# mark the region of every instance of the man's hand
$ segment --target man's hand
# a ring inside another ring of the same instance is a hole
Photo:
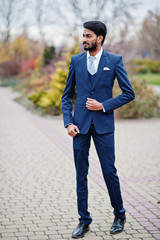
[[[104,109],[103,108],[103,107],[102,103],[99,102],[94,99],[88,98],[87,99],[86,106],[88,110],[96,111]]]
[[[67,131],[69,135],[73,137],[77,135],[77,133],[81,133],[80,132],[77,126],[73,124],[69,124],[67,127]]]

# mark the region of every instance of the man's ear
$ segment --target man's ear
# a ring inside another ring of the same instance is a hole
[[[101,35],[97,37],[98,44],[99,42],[100,44],[103,40],[103,36]]]

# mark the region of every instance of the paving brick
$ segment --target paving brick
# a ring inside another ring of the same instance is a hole
[[[133,234],[134,237],[139,238],[145,238],[153,236],[152,235],[148,233],[140,233],[142,234],[138,233],[140,234]]]
[[[142,238],[137,238],[133,237],[135,238],[129,238],[129,240],[142,240]]]
[[[30,236],[36,235],[33,233],[35,232],[30,232],[24,231],[26,232],[16,232],[15,235],[17,237]]]
[[[45,231],[45,234],[48,235],[57,235],[58,233],[58,231]]]
[[[22,220],[20,221],[14,221],[14,224],[17,225],[21,225],[23,222],[23,225],[27,226],[28,225],[32,225],[32,223],[34,227],[34,223],[31,221],[26,221]],[[12,224],[13,224],[13,223],[12,222]]]
[[[8,225],[6,223],[5,228],[11,228],[9,229],[14,228],[12,229],[17,228],[15,229],[23,228],[25,226],[23,225],[16,225],[14,224]]]
[[[132,237],[132,236],[128,234],[126,235],[125,235],[122,233],[118,234],[112,236],[114,240],[115,239],[128,239]]]
[[[99,236],[92,237],[94,236],[90,237],[86,235],[85,239],[86,238],[88,240],[103,240],[103,238]]]
[[[125,233],[128,234],[134,234],[139,232],[136,230],[126,230],[126,227],[125,229]]]
[[[67,226],[49,226],[48,229],[51,230],[55,231],[58,230],[66,230],[67,228]]]
[[[160,234],[153,234],[153,237],[158,240],[160,240]]]
[[[63,238],[66,239],[71,237],[71,233],[67,233],[69,234],[64,234],[60,235],[62,236],[62,240]]]
[[[43,232],[48,230],[48,228],[46,227],[41,227],[37,226],[35,227],[31,227],[27,228],[30,229],[28,230],[32,232],[43,231]]]
[[[18,232],[18,229],[2,229],[1,232],[1,234],[6,233],[14,233]]]
[[[28,237],[18,237],[18,240],[28,240]]]
[[[14,237],[14,233],[10,232],[11,233],[7,232],[6,233],[2,233],[2,237]]]
[[[139,225],[135,225],[131,227],[133,228],[131,229],[139,230],[144,229],[144,227]]]
[[[56,240],[62,239],[61,240],[63,239],[62,236],[58,235],[49,235],[49,239],[53,240],[57,239]],[[72,238],[72,240],[73,240],[73,239]]]
[[[29,240],[46,240],[50,238],[47,236],[31,236],[30,235]]]
[[[137,232],[142,234],[147,232],[146,229],[147,228],[143,229],[138,229]]]
[[[156,238],[151,237],[149,238],[144,238],[144,240],[152,240]]]
[[[42,236],[46,234],[43,232],[38,231],[34,233],[38,236]]]
[[[52,227],[53,225],[53,223],[49,222],[51,223],[43,223],[43,220],[42,223],[38,223],[36,222],[39,227],[50,227],[48,226]]]
[[[17,238],[15,237],[3,237],[2,240],[17,240]]]
[[[103,236],[103,239],[105,240],[109,240],[113,239],[111,235],[107,236]]]
[[[71,231],[67,229],[65,230],[58,230],[58,233],[61,234],[69,234],[67,233],[71,234]]]
[[[151,231],[149,232],[153,235],[154,234],[160,234],[160,231],[158,230],[156,231]]]

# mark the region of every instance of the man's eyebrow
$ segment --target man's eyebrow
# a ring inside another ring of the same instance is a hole
[[[84,36],[93,36],[89,33],[85,34],[82,35]]]

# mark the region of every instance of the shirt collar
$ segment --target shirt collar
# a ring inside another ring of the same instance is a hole
[[[96,59],[96,60],[100,60],[100,58],[102,54],[103,48],[101,46],[101,50],[95,55]],[[89,51],[87,51],[87,60],[90,56]]]

